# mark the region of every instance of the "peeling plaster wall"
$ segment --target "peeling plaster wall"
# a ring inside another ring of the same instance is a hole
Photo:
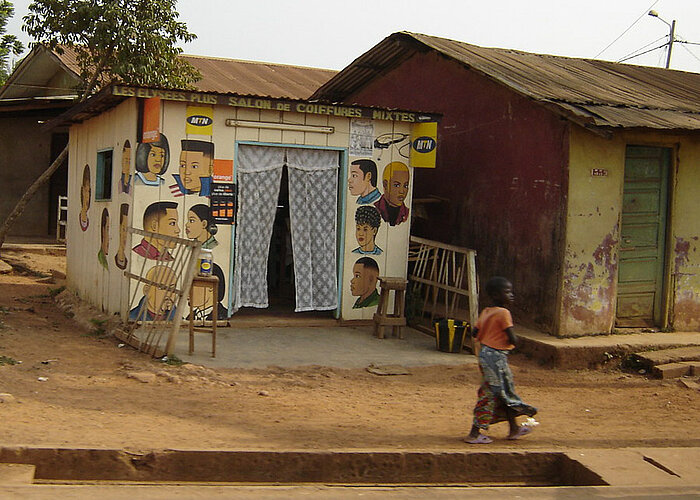
[[[561,288],[559,325],[558,332],[560,336],[570,336],[611,331],[613,325],[617,274],[617,245],[619,238],[619,223],[622,201],[622,189],[624,177],[624,144],[603,139],[577,127],[572,127],[570,145],[569,198],[566,222],[566,238]],[[593,177],[590,171],[595,168],[607,170],[607,176]]]
[[[700,133],[680,140],[676,174],[672,185],[674,190],[671,200],[671,223],[669,260],[671,305],[669,313],[670,324],[676,331],[700,331],[700,184]]]
[[[614,325],[617,289],[618,249],[624,177],[625,147],[630,144],[669,147],[677,151],[676,163],[671,178],[666,275],[670,273],[669,288],[665,293],[669,303],[669,325],[676,330],[700,330],[700,255],[698,241],[700,234],[700,206],[697,195],[700,184],[700,136],[691,134],[671,134],[660,132],[623,132],[614,134],[613,139],[605,139],[585,131],[578,127],[572,127],[570,144],[569,199],[566,220],[566,236],[562,280],[560,288],[558,335],[563,337],[610,333]],[[605,169],[607,176],[592,176],[592,169]]]

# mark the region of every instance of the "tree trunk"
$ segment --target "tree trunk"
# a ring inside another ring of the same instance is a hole
[[[4,244],[7,234],[13,225],[15,221],[23,212],[27,204],[38,190],[51,178],[52,174],[56,171],[66,158],[68,154],[68,145],[67,145],[53,162],[33,183],[22,196],[12,211],[5,220],[0,228],[0,251]]]

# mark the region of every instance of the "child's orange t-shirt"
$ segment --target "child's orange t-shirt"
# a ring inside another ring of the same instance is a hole
[[[500,350],[512,350],[515,346],[511,344],[505,331],[506,329],[514,326],[511,314],[508,309],[501,307],[488,307],[483,310],[479,316],[475,325],[478,330],[477,339],[481,344]]]

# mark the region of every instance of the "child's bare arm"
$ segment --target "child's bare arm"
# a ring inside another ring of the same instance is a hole
[[[508,337],[509,341],[512,345],[516,345],[517,339],[518,341],[517,337],[514,332],[512,327],[510,327],[505,329],[505,331]]]

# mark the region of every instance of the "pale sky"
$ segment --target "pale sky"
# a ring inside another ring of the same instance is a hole
[[[700,73],[700,0],[424,0],[256,0],[179,0],[177,6],[181,19],[199,39],[183,47],[184,53],[335,69],[341,69],[393,32],[410,31],[448,38],[482,46],[509,48],[532,52],[617,61],[643,48],[651,49],[667,42],[670,29],[662,20],[670,24],[676,19],[676,38],[696,44],[674,43],[670,68]],[[19,36],[25,43],[31,41],[19,28],[31,0],[12,0],[16,13],[8,27],[8,32]],[[660,49],[626,62],[652,66],[664,66],[665,50]],[[661,19],[648,16],[649,9],[657,11]]]

